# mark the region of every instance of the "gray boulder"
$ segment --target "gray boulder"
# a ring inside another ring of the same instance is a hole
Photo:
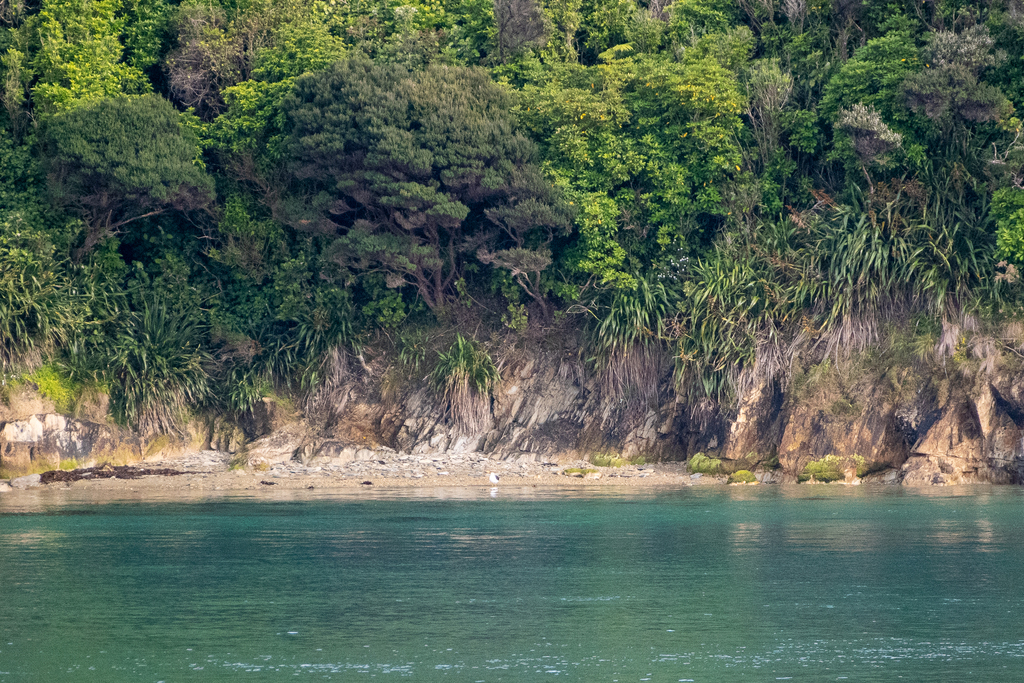
[[[15,489],[25,489],[40,486],[41,484],[41,475],[38,473],[15,478],[10,481],[10,486]]]

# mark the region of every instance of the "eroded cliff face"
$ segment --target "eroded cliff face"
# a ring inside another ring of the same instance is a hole
[[[49,413],[28,416],[28,418],[8,421],[0,429],[0,463],[5,469],[25,471],[42,467],[57,468],[61,462],[71,460],[82,463],[101,455],[118,453],[124,460],[141,456],[139,440],[135,437],[107,425],[73,419],[59,414]]]
[[[650,460],[682,460],[697,448],[718,444],[719,438],[709,430],[696,430],[689,419],[690,411],[674,395],[651,404],[638,401],[613,401],[603,397],[596,378],[584,375],[578,366],[552,353],[527,353],[503,368],[502,378],[490,402],[489,418],[482,429],[466,434],[447,420],[434,392],[421,382],[409,381],[385,400],[373,377],[352,383],[344,400],[344,409],[320,435],[293,433],[289,442],[304,461],[371,459],[375,450],[386,449],[412,454],[447,452],[481,452],[496,460],[557,462],[603,452],[630,457],[642,456]],[[256,439],[249,447],[250,457],[279,460],[288,449],[275,434]]]
[[[215,416],[195,420],[184,440],[193,448],[228,451],[255,465],[292,460],[329,463],[377,459],[384,451],[412,454],[481,453],[492,459],[520,462],[563,462],[602,453],[629,458],[682,461],[700,451],[723,460],[734,469],[764,469],[771,481],[795,481],[808,463],[831,454],[862,457],[868,480],[917,485],[987,483],[1024,484],[1024,373],[1004,369],[996,372],[888,367],[877,371],[841,372],[824,365],[784,386],[769,382],[753,386],[727,415],[703,416],[675,394],[667,371],[657,392],[647,392],[647,399],[610,398],[602,390],[601,381],[563,351],[532,349],[505,363],[482,428],[470,433],[458,430],[446,417],[434,392],[420,379],[408,377],[395,381],[386,362],[353,372],[316,420],[287,403],[267,398],[238,420]],[[141,439],[100,419],[74,419],[26,399],[19,410],[0,415],[0,465],[12,472],[70,459],[84,465],[115,453],[145,456],[184,445]]]
[[[929,374],[889,368],[888,376],[903,374],[903,386],[893,387],[882,377],[865,376],[853,402],[844,394],[829,393],[788,398],[780,408],[777,393],[764,388],[740,404],[739,416],[746,417],[732,422],[727,457],[740,457],[733,444],[755,444],[763,454],[775,450],[784,479],[795,480],[808,463],[830,454],[863,456],[870,479],[910,485],[940,485],[981,483],[1024,484],[1024,376],[1012,371],[983,372],[960,369]]]

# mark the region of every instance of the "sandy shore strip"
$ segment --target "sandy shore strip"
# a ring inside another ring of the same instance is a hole
[[[606,486],[646,488],[725,484],[726,478],[688,474],[682,463],[660,463],[640,466],[598,467],[584,461],[566,463],[497,461],[478,454],[404,455],[395,453],[383,454],[378,460],[305,466],[297,462],[275,463],[263,472],[229,468],[230,454],[214,451],[198,451],[175,457],[137,463],[134,467],[152,470],[165,469],[184,472],[174,476],[153,475],[129,479],[115,477],[82,479],[71,482],[54,482],[29,489],[70,489],[117,493],[185,494],[203,491],[258,491],[462,487],[493,487],[488,478],[493,471],[501,479],[496,487],[599,487]],[[18,490],[9,490],[3,495],[16,495]]]

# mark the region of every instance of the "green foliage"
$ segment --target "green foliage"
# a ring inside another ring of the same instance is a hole
[[[264,369],[239,365],[231,368],[227,383],[227,408],[236,414],[251,410],[261,399],[270,394],[273,388],[270,375]]]
[[[286,148],[297,192],[315,195],[313,203],[284,203],[279,211],[295,229],[324,234],[342,233],[328,255],[343,268],[357,270],[377,269],[386,273],[389,286],[406,283],[415,287],[421,299],[433,310],[443,309],[449,302],[452,288],[461,275],[463,250],[484,217],[483,211],[521,202],[549,203],[551,187],[539,177],[533,144],[515,130],[507,113],[508,97],[481,70],[436,66],[415,73],[396,65],[381,66],[361,59],[339,61],[327,71],[298,78],[294,93],[284,102],[291,128]]]
[[[116,419],[146,435],[158,433],[175,433],[181,430],[185,413],[192,407],[200,405],[211,397],[212,388],[208,368],[211,358],[203,343],[204,328],[193,318],[186,315],[175,315],[164,302],[145,302],[140,310],[123,313],[105,351],[107,356],[104,376],[109,381],[111,410]]]
[[[25,376],[25,380],[34,383],[41,395],[53,402],[57,411],[64,414],[72,414],[82,391],[81,385],[71,380],[56,366],[48,364],[40,367],[30,374]]]
[[[1020,315],[1024,304],[1018,267],[1024,266],[1024,139],[1011,107],[1024,107],[1024,31],[1014,3],[784,2],[585,0],[236,1],[160,0],[0,0],[0,314],[0,360],[7,372],[24,372],[45,362],[81,383],[100,382],[127,320],[159,298],[170,316],[217,330],[198,339],[217,359],[208,369],[218,408],[244,412],[276,385],[323,397],[344,384],[349,351],[391,337],[408,374],[421,374],[434,336],[515,334],[512,345],[532,344],[543,331],[581,328],[605,398],[629,415],[659,401],[674,356],[678,386],[699,424],[762,380],[786,388],[794,361],[807,352],[837,357],[872,348],[906,323],[949,331],[948,351],[965,360],[976,351],[961,326]],[[917,338],[914,358],[932,357],[938,332]],[[486,421],[485,401],[468,384],[474,419]],[[166,398],[173,411],[208,400],[197,390],[192,398]],[[827,401],[833,413],[855,412],[861,403]],[[168,428],[162,417],[145,428]]]
[[[438,354],[438,360],[430,375],[431,381],[435,389],[443,393],[450,393],[454,387],[464,386],[477,394],[489,395],[494,385],[500,381],[500,375],[489,354],[474,341],[457,334],[456,339],[447,352]]]
[[[4,75],[0,98],[6,111],[10,131],[15,139],[19,139],[25,127],[26,121],[27,87],[32,74],[26,59],[26,55],[13,46],[7,50],[0,58],[0,66]]]
[[[646,464],[646,458],[639,456],[632,458],[624,458],[608,453],[600,453],[598,454],[593,454],[590,458],[591,463],[599,467],[615,467],[615,468],[632,465],[637,466]]]
[[[273,45],[258,50],[253,70],[253,79],[270,83],[282,82],[308,73],[325,69],[335,62],[343,58],[345,51],[343,41],[331,34],[327,26],[315,22],[303,21],[282,25],[275,33]]]
[[[724,249],[695,264],[693,281],[685,288],[683,332],[679,340],[679,352],[677,358],[677,380],[687,387],[693,397],[709,397],[720,402],[733,394],[740,369],[753,366],[759,338],[770,344],[782,337],[780,326],[790,320],[796,308],[787,293],[784,280],[776,277],[769,260],[756,251]],[[786,240],[785,226],[780,226],[779,237]]]
[[[731,474],[728,479],[728,483],[732,484],[735,483],[742,483],[747,484],[756,483],[757,480],[754,474],[748,470],[739,470]]]
[[[993,217],[996,219],[998,252],[1000,257],[1018,265],[1024,264],[1024,190],[1016,188],[1002,188],[993,193],[992,210]]]
[[[413,332],[399,336],[397,344],[398,358],[399,363],[412,373],[418,373],[421,365],[424,363],[427,354],[429,341],[426,336]]]
[[[821,99],[821,109],[826,120],[835,121],[841,109],[848,109],[856,104],[871,106],[879,112],[884,120],[896,123],[909,121],[909,113],[904,103],[902,84],[907,76],[923,68],[913,36],[909,32],[898,31],[868,41],[864,47],[857,49],[852,58],[848,60],[830,80]]]
[[[103,240],[134,221],[173,209],[186,211],[204,208],[212,199],[213,183],[197,163],[199,150],[192,134],[181,125],[180,117],[168,101],[152,95],[139,98],[102,99],[54,117],[45,128],[50,169],[51,189],[58,200],[73,208],[86,220],[88,229],[78,252],[79,259]]]
[[[39,47],[33,65],[39,79],[33,91],[34,102],[41,113],[50,114],[71,110],[78,106],[104,98],[143,94],[150,90],[150,84],[140,69],[123,62],[124,46],[121,41],[125,23],[122,0],[42,0],[39,11],[28,24]]]
[[[722,400],[733,395],[743,371],[753,371],[763,378],[783,378],[789,369],[785,350],[799,330],[820,338],[829,353],[843,354],[864,349],[878,340],[882,323],[921,310],[940,316],[969,308],[984,290],[979,273],[994,271],[992,244],[987,221],[972,184],[944,175],[926,177],[928,184],[895,181],[881,186],[863,205],[840,207],[799,227],[788,220],[763,227],[755,241],[719,249],[694,267],[694,278],[685,288],[683,333],[680,338],[679,379],[693,395]]]
[[[925,70],[907,78],[903,87],[909,106],[922,111],[947,132],[952,128],[967,128],[969,124],[998,120],[1012,113],[1012,106],[998,88],[978,80],[982,70],[995,65],[1000,60],[992,51],[994,43],[987,26],[975,25],[959,33],[951,31],[936,31],[927,36],[928,44],[924,51]]]
[[[440,353],[435,366],[429,376],[431,385],[445,406],[445,415],[460,432],[467,434],[479,433],[489,420],[491,390],[502,378],[488,352],[474,341],[457,334],[455,341],[447,352]]]
[[[607,309],[599,312],[603,314],[592,326],[590,335],[596,366],[599,370],[603,389],[607,395],[617,400],[635,396],[651,403],[656,397],[667,352],[665,346],[666,330],[673,313],[668,291],[662,282],[638,279],[634,288],[616,290]]]
[[[172,9],[171,4],[165,0],[122,0],[122,11],[124,15],[123,43],[125,47],[125,61],[134,68],[145,71],[157,65],[166,49],[165,45],[170,36]]]
[[[720,459],[712,458],[701,452],[692,456],[687,463],[687,468],[689,472],[710,475],[716,475],[721,473],[722,467],[722,462]]]
[[[568,267],[607,286],[630,287],[638,273],[690,249],[693,236],[718,225],[727,212],[721,191],[739,172],[742,157],[737,138],[742,128],[743,98],[737,87],[737,73],[713,56],[694,55],[678,63],[647,57],[632,57],[630,46],[621,46],[601,56],[605,63],[593,67],[560,69],[544,86],[526,86],[518,112],[529,129],[541,141],[552,172],[577,211],[578,239],[566,256]]]
[[[4,223],[0,232],[0,367],[5,373],[21,366],[34,365],[68,341],[82,323],[80,299],[72,289],[71,280],[53,255],[52,248],[42,236],[17,220]]]
[[[667,324],[672,314],[668,291],[661,281],[638,280],[634,288],[615,291],[611,303],[602,319],[597,323],[593,333],[593,342],[599,356],[605,360],[615,354],[625,353],[638,346],[657,345],[664,337]]]
[[[563,470],[563,474],[570,475],[570,476],[574,475],[585,476],[589,474],[595,474],[599,473],[599,470],[591,468],[568,468]]]
[[[522,304],[509,303],[507,307],[507,313],[502,315],[501,319],[503,324],[510,329],[518,332],[522,332],[526,330],[529,324],[529,315],[526,306]]]
[[[721,0],[680,0],[669,5],[671,19],[669,25],[674,38],[682,44],[687,45],[693,41],[706,35],[726,33],[732,26],[736,18],[737,8],[734,3]]]
[[[274,166],[280,162],[285,120],[281,105],[294,86],[295,79],[303,74],[324,69],[343,57],[345,53],[343,42],[330,33],[327,26],[306,20],[283,25],[275,32],[273,44],[257,51],[251,78],[235,84],[226,85],[220,92],[223,102],[222,112],[212,123],[210,131],[217,148],[229,158],[253,158],[262,172],[270,174]]]
[[[590,456],[591,463],[599,467],[620,467],[631,464],[629,459],[619,457],[613,454],[603,453],[598,453]]]
[[[854,468],[858,477],[867,473],[866,461],[862,456],[856,455],[845,457],[829,454],[818,460],[812,460],[807,464],[798,477],[800,483],[812,480],[823,483],[829,483],[845,479],[846,470]]]

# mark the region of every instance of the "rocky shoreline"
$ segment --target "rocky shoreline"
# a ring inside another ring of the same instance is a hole
[[[144,486],[244,488],[267,487],[348,487],[371,481],[392,486],[486,485],[490,470],[510,480],[555,485],[727,484],[726,477],[691,477],[686,464],[698,455],[721,462],[720,472],[751,471],[761,483],[793,483],[828,459],[845,458],[844,471],[855,461],[866,482],[914,486],[981,484],[1024,484],[1024,371],[937,373],[909,367],[900,371],[896,387],[892,368],[864,367],[838,371],[828,363],[789,388],[766,382],[749,388],[733,408],[703,415],[674,391],[668,375],[648,402],[617,401],[564,349],[531,349],[507,354],[484,420],[468,434],[452,423],[431,388],[414,377],[392,382],[394,366],[383,355],[367,366],[348,367],[344,385],[328,397],[312,396],[302,405],[283,396],[266,396],[241,415],[195,414],[177,435],[140,435],[114,425],[104,405],[65,416],[36,392],[24,387],[0,404],[0,470],[10,476],[62,467],[83,468],[104,463],[183,469],[181,481]],[[586,478],[564,474],[573,468],[598,470]],[[657,463],[597,467],[592,462]]]
[[[126,468],[127,475],[117,476],[115,467],[103,476],[69,477],[48,477],[37,474],[15,479],[7,484],[0,484],[0,490],[37,489],[42,488],[149,491],[217,491],[301,489],[340,489],[366,487],[390,488],[468,486],[493,487],[488,478],[492,472],[501,477],[498,486],[630,486],[634,487],[681,486],[725,484],[727,478],[689,474],[682,463],[613,467],[597,467],[582,460],[565,463],[496,461],[476,453],[417,456],[395,453],[378,453],[375,460],[359,460],[340,464],[304,465],[297,461],[274,462],[263,469],[231,469],[231,453],[216,451],[197,451],[178,456],[140,462],[134,470],[153,473],[137,477]]]

